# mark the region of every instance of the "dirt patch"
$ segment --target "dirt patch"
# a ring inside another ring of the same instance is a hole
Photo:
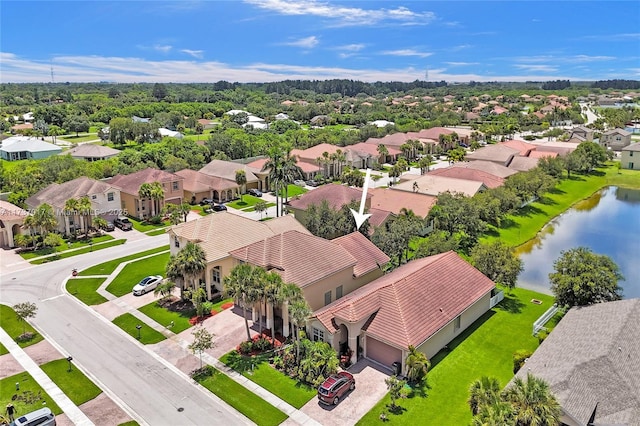
[[[185,300],[176,297],[172,297],[165,300],[159,301],[160,306],[172,312],[176,312],[182,314],[191,314],[196,312],[191,301]]]
[[[63,358],[63,355],[47,341],[44,340],[38,343],[25,348],[24,349],[25,352],[36,364],[41,365],[51,361]]]
[[[130,416],[127,414],[104,393],[102,393],[94,399],[83,404],[79,407],[90,419],[95,425],[116,426],[127,421],[131,420]]]

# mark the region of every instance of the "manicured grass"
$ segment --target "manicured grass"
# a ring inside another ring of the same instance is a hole
[[[97,305],[105,302],[109,300],[97,293],[97,290],[106,278],[74,278],[67,281],[66,288],[69,293],[87,305]]]
[[[223,299],[218,302],[214,304],[212,310],[213,310],[217,312],[221,312],[225,309],[222,308],[223,305],[228,304],[233,304],[233,299],[231,298],[226,298],[228,299]]]
[[[300,408],[317,395],[316,389],[295,380],[285,375],[268,364],[267,360],[256,357],[246,357],[239,354],[235,350],[224,355],[220,360],[249,379],[296,408]]]
[[[115,318],[112,322],[137,340],[138,336],[138,331],[136,327],[137,325],[141,325],[140,334],[140,342],[143,344],[154,344],[159,342],[165,340],[164,335],[144,323],[134,316],[128,313],[126,313]]]
[[[0,380],[0,407],[2,407],[3,416],[5,408],[8,403],[12,403],[16,409],[17,414],[16,418],[21,415],[47,406],[55,415],[62,414],[62,410],[54,401],[38,384],[28,372],[22,372],[15,375],[4,378]],[[29,394],[34,396],[31,401],[27,401]],[[19,383],[20,390],[16,391],[16,383]]]
[[[43,336],[36,332],[36,330],[27,322],[20,321],[12,307],[6,305],[0,304],[0,316],[1,320],[0,325],[14,341],[16,341],[20,347],[24,348],[39,342],[43,340]],[[19,342],[16,339],[26,331],[34,334],[33,338],[27,341]]]
[[[118,239],[116,240],[112,240],[102,243],[76,250],[72,251],[61,252],[61,253],[51,256],[30,261],[29,263],[34,264],[41,264],[74,256],[84,254],[95,251],[107,248],[124,244],[126,241],[126,239]]]
[[[56,247],[49,247],[40,249],[35,251],[31,251],[20,253],[20,255],[23,259],[27,260],[46,255],[62,252],[73,249],[84,247],[89,247],[89,241],[77,241],[70,244],[66,243]],[[102,235],[102,236],[91,238],[91,243],[95,244],[115,239],[110,235]]]
[[[569,179],[562,179],[553,191],[547,194],[540,200],[530,204],[512,215],[507,216],[500,229],[492,229],[483,240],[488,241],[500,240],[511,246],[518,246],[535,237],[538,232],[552,219],[568,209],[576,203],[590,196],[601,188],[612,185],[633,188],[640,188],[640,173],[629,170],[620,170],[620,174],[614,165],[609,164],[607,167],[599,169],[589,175],[574,175]]]
[[[208,366],[212,373],[210,376],[196,379],[203,386],[254,422],[262,426],[273,426],[278,425],[284,421],[288,416],[284,413],[268,403],[224,374],[212,367]]]
[[[553,297],[523,289],[515,289],[512,294],[506,294],[504,300],[497,306],[489,311],[449,344],[449,351],[441,351],[432,360],[432,368],[427,377],[428,381],[427,396],[416,395],[399,403],[404,409],[401,414],[387,414],[390,424],[411,425],[415,424],[415,419],[421,419],[422,425],[470,425],[471,413],[467,403],[469,387],[473,381],[484,375],[496,377],[504,387],[513,376],[513,366],[512,355],[518,349],[536,350],[539,341],[532,334],[532,323],[553,304]],[[380,424],[379,416],[390,402],[388,394],[357,423],[361,425]],[[543,301],[541,305],[530,303],[533,298]]]
[[[173,320],[174,324],[169,330],[177,334],[193,326],[189,322],[190,318],[195,315],[195,311],[183,313],[175,312],[169,310],[159,305],[157,300],[138,309],[141,312],[145,314],[163,326],[168,326]]]
[[[121,263],[145,256],[169,250],[169,245],[159,247],[119,258],[110,261],[95,265],[91,267],[79,272],[79,276],[106,275],[111,274],[117,267]]]
[[[79,134],[77,137],[74,133],[73,135],[59,136],[57,138],[58,141],[63,140],[61,141],[66,141],[72,143],[85,142],[90,141],[97,140],[101,139],[97,136],[97,132],[96,134],[88,134],[84,133],[86,134]]]
[[[114,280],[107,286],[106,290],[115,296],[119,297],[131,292],[133,287],[143,278],[150,275],[164,275],[167,263],[171,254],[163,253],[148,258],[135,261],[126,265]]]
[[[127,422],[119,424],[118,426],[139,426],[139,423],[137,421],[133,420]]]
[[[298,186],[293,184],[289,184],[288,187],[288,196],[290,199],[296,196],[304,194],[305,193],[309,191],[306,188]],[[283,190],[281,190],[283,196],[285,195]]]
[[[167,230],[166,228],[160,228],[162,229],[158,229],[151,231],[146,232],[146,235],[151,236],[155,236],[164,234],[168,231]]]
[[[80,405],[95,398],[103,392],[97,386],[77,368],[72,365],[71,371],[68,371],[69,363],[65,358],[49,362],[40,366],[41,368],[51,379],[76,405]]]
[[[0,342],[0,355],[3,355],[9,353],[8,349],[3,345]]]
[[[129,217],[129,219],[132,223],[134,229],[140,232],[145,232],[155,230],[159,228],[163,228],[172,224],[168,221],[164,221],[159,224],[154,224],[139,220],[135,218]]]
[[[255,208],[255,204],[254,206],[243,208],[242,211],[248,211],[246,212],[252,211],[256,211]],[[266,205],[266,209],[267,208],[277,205],[274,203],[267,203]]]
[[[241,210],[250,207],[252,207],[263,198],[253,196],[248,194],[244,194],[241,199],[236,200],[231,202],[225,203],[226,206]]]

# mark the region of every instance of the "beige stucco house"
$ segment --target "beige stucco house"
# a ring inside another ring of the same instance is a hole
[[[15,247],[14,236],[21,234],[21,229],[24,219],[28,213],[21,208],[13,204],[3,200],[0,200],[0,247],[5,248],[11,248]]]
[[[625,169],[640,170],[640,143],[633,143],[621,149],[621,167]]]
[[[599,140],[599,144],[606,149],[610,149],[614,151],[621,151],[625,147],[631,144],[631,133],[623,129],[615,128],[617,129],[608,130],[602,134]]]
[[[263,191],[267,191],[269,187],[268,182],[268,176],[269,172],[244,164],[222,160],[213,160],[198,171],[202,173],[214,177],[220,178],[235,183],[236,175],[236,171],[241,170],[245,170],[246,184],[240,190],[244,193],[246,190],[254,188]],[[214,190],[213,199],[222,199],[223,195]]]
[[[325,341],[343,353],[350,348],[353,362],[358,358],[365,357],[387,368],[397,362],[402,364],[402,372],[409,346],[413,346],[430,358],[490,309],[497,299],[491,297],[496,284],[451,250],[445,253],[412,261],[379,278],[326,306],[315,311],[308,325],[309,334],[315,339]]]
[[[192,204],[196,204],[204,199],[210,199],[218,203],[222,203],[233,200],[240,191],[239,185],[234,181],[211,175],[189,169],[184,169],[174,173],[184,179],[183,184],[184,196],[184,200]]]

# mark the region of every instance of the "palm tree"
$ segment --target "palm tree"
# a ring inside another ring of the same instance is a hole
[[[306,325],[306,320],[308,319],[312,312],[308,304],[304,298],[300,297],[292,300],[288,307],[289,315],[291,321],[295,326],[296,354],[296,360],[300,360],[300,329]]]
[[[286,145],[282,166],[282,171],[283,183],[285,191],[284,195],[285,197],[285,205],[288,201],[288,185],[293,182],[297,179],[302,179],[304,175],[301,168],[297,164],[297,160],[295,156],[291,156],[291,147]]]
[[[253,277],[255,268],[249,264],[245,263],[241,263],[233,268],[228,276],[224,277],[223,286],[226,297],[232,297],[234,300],[243,302],[241,304],[244,311],[244,317],[247,336],[247,340],[250,340],[251,338],[248,322],[248,307],[254,304],[257,300],[256,293],[253,289]]]
[[[35,210],[33,214],[34,219],[33,219],[35,227],[40,228],[40,234],[44,240],[46,234],[50,232],[56,228],[57,224],[57,220],[52,207],[48,204],[44,203]]]
[[[386,162],[387,157],[389,154],[388,150],[386,146],[382,144],[379,144],[377,148],[377,152],[379,153],[380,159],[382,164]]]
[[[483,407],[492,405],[496,403],[500,400],[500,384],[496,378],[484,376],[472,383],[469,389],[469,395],[468,403],[473,415],[475,415],[479,413]]]
[[[64,211],[65,209],[65,214],[66,216],[70,215],[73,216],[74,227],[76,223],[76,217],[78,213],[78,200],[73,198],[72,198],[65,200]]]
[[[512,405],[514,414],[514,418],[516,426],[554,426],[560,424],[561,408],[555,396],[551,391],[547,382],[528,373],[526,381],[518,377],[514,381],[513,385],[504,391],[503,399]]]
[[[240,169],[242,170],[236,170],[235,175],[235,181],[238,186],[239,184],[239,188],[241,203],[243,200],[243,186],[247,184],[247,179],[245,170]]]
[[[181,264],[181,268],[186,286],[195,289],[199,288],[199,279],[206,268],[207,263],[206,260],[206,255],[201,246],[190,241],[185,246],[177,255]]]
[[[497,401],[490,405],[485,405],[481,407],[479,413],[474,416],[472,420],[472,426],[501,426],[514,424],[512,408],[511,405],[502,401]]]
[[[286,301],[285,284],[279,274],[273,271],[267,273],[264,277],[264,294],[263,294],[265,302],[272,305],[272,307],[278,306]],[[274,322],[272,318],[271,325],[271,337],[275,340],[275,333]]]
[[[280,200],[279,195],[279,190],[283,180],[283,156],[279,147],[272,147],[269,152],[269,159],[263,166],[262,171],[269,171],[268,177],[269,181],[276,191],[276,216],[280,216],[280,212],[281,206],[277,205]]]
[[[180,294],[181,298],[183,297],[184,285],[184,277],[182,269],[181,260],[177,255],[171,255],[171,256],[166,266],[166,275],[168,279],[173,282],[178,286],[180,290]]]
[[[405,362],[407,369],[407,376],[410,381],[414,383],[418,383],[422,381],[426,376],[428,371],[430,367],[430,363],[428,359],[425,354],[419,351],[413,346],[410,345],[408,348],[410,353],[406,356]]]
[[[64,134],[64,130],[58,126],[56,125],[51,125],[48,130],[47,135],[52,137],[53,144],[57,144],[57,136],[63,135]]]
[[[152,216],[154,216],[160,212],[161,206],[161,202],[165,196],[164,189],[161,183],[157,182],[150,183],[150,197],[152,201]]]
[[[422,174],[429,172],[430,164],[433,160],[433,156],[429,154],[425,154],[418,162],[418,166],[420,167],[421,173]]]
[[[99,216],[95,216],[92,221],[92,225],[97,229],[102,229],[106,228],[107,224],[107,221],[103,218]]]
[[[150,184],[145,182],[145,183],[141,184],[139,188],[138,195],[139,199],[140,197],[140,202],[142,203],[151,198],[151,186]]]
[[[30,237],[31,236],[33,236],[35,232],[36,227],[35,219],[33,215],[29,215],[25,217],[23,221],[22,228],[24,228],[28,229]]]
[[[91,216],[92,209],[92,205],[90,200],[88,196],[84,196],[79,198],[77,204],[77,209],[80,214],[83,218],[83,224],[85,231],[85,238],[88,238],[89,226],[90,225],[89,220]]]

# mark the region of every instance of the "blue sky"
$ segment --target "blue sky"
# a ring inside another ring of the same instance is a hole
[[[55,82],[111,81],[116,82],[263,82],[290,79],[320,79],[345,78],[366,81],[410,81],[427,78],[431,81],[490,81],[640,79],[640,2],[634,1],[382,1],[249,0],[164,2],[156,1],[4,1],[0,2],[0,82],[49,82],[53,66]]]

